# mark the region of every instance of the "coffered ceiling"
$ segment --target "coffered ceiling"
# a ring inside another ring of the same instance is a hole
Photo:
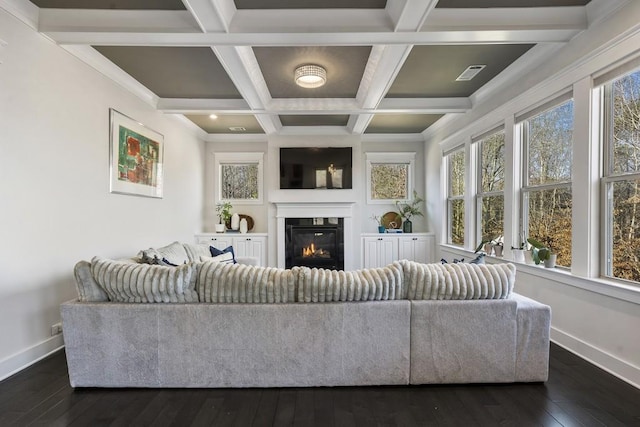
[[[77,56],[126,87],[164,113],[182,115],[214,140],[239,134],[420,134],[447,114],[467,112],[483,91],[487,93],[539,64],[559,46],[583,31],[608,7],[609,0],[115,0],[6,0],[29,12],[38,30]],[[294,68],[306,64],[318,64],[327,70],[327,83],[320,88],[304,89],[294,84]],[[455,80],[470,65],[485,65],[472,81]]]

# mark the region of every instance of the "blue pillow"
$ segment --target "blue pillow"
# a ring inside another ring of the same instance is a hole
[[[226,253],[231,253],[232,255],[234,265],[236,263],[237,263],[235,256],[235,254],[232,246],[228,246],[228,247],[222,250],[220,250],[214,247],[215,246],[210,246],[211,257],[215,257]]]

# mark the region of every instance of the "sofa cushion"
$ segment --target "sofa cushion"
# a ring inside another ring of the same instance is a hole
[[[298,302],[360,301],[383,300],[394,300],[403,298],[403,271],[399,261],[382,268],[372,268],[354,271],[342,271],[300,267],[298,271]]]
[[[234,264],[234,258],[232,253],[228,252],[215,256],[201,256],[200,259],[201,262],[216,262],[230,264]]]
[[[91,263],[91,274],[95,280],[106,293],[110,301],[121,302],[152,303],[198,302],[198,296],[195,288],[199,263],[181,265],[177,267],[168,267],[156,265],[130,263],[94,257]]]
[[[176,266],[185,264],[191,262],[191,261],[183,244],[177,241],[160,248],[151,248],[142,251],[142,262],[148,264],[152,264],[170,266]]]
[[[278,303],[295,302],[295,277],[297,273],[297,268],[287,270],[269,267],[263,267],[241,264],[231,264],[216,262],[205,262],[200,265],[198,276],[198,292],[201,301],[213,303]]]
[[[210,247],[209,243],[199,243],[197,244],[183,243],[184,248],[191,263],[192,262],[198,262],[202,256],[211,257]]]
[[[510,263],[494,264],[490,265],[465,263],[445,264],[436,263],[432,264],[423,264],[406,260],[399,261],[403,265],[405,286],[407,293],[406,298],[413,300],[454,300],[477,299],[501,299],[508,298],[514,287],[516,269],[514,265]]]

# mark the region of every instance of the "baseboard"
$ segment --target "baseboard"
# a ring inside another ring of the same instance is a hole
[[[551,341],[615,376],[635,387],[640,389],[640,368],[631,364],[612,355],[559,329],[551,327]]]
[[[8,357],[0,361],[0,381],[1,381],[30,366],[46,357],[52,353],[57,351],[64,347],[63,336],[59,334],[41,342],[18,353]]]

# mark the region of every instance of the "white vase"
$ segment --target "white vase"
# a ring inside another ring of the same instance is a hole
[[[240,219],[238,214],[236,213],[234,213],[231,218],[231,229],[235,231],[236,231],[239,229]]]
[[[248,229],[248,224],[246,218],[242,218],[240,221],[239,229],[241,234],[247,233]]]
[[[215,232],[218,233],[223,233],[225,230],[225,224],[215,224]]]
[[[544,262],[544,266],[547,268],[555,268],[556,264],[557,256],[557,254],[550,254],[548,259],[545,259]]]
[[[524,262],[527,264],[534,264],[533,256],[531,251],[529,250],[525,250],[524,253]]]

